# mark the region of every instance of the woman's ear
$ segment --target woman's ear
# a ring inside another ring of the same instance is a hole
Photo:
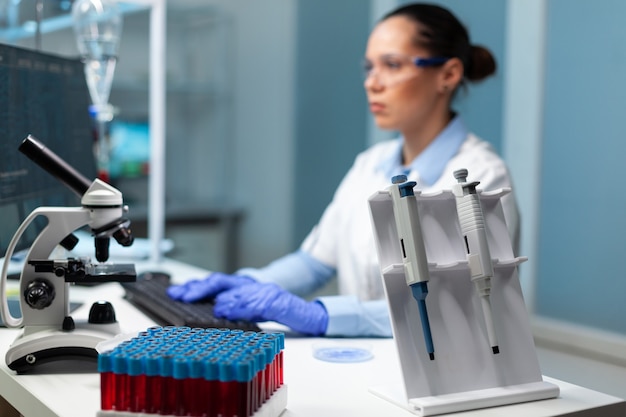
[[[464,69],[463,64],[459,58],[454,57],[445,62],[440,69],[439,74],[439,91],[443,93],[454,91],[461,81],[463,77]]]

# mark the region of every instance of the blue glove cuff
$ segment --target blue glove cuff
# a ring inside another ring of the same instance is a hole
[[[317,301],[308,302],[296,296],[292,296],[290,314],[282,319],[283,323],[298,332],[313,336],[321,336],[325,334],[328,326],[328,314],[323,304]]]

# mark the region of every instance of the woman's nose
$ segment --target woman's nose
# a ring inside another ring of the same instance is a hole
[[[380,89],[384,86],[383,85],[380,81],[380,80],[376,71],[370,71],[365,75],[364,84],[364,88],[367,90],[373,90],[375,91]]]

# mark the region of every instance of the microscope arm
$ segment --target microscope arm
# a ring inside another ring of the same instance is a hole
[[[10,313],[7,300],[6,287],[8,268],[10,260],[21,237],[31,223],[39,216],[44,216],[48,219],[48,223],[38,236],[28,252],[27,259],[43,259],[47,258],[59,242],[59,236],[64,237],[72,233],[77,229],[89,223],[90,218],[89,211],[83,208],[51,207],[41,207],[34,210],[20,225],[9,244],[7,249],[0,279],[0,302],[3,321],[7,327],[13,328],[22,326],[24,317],[16,318]],[[20,295],[28,283],[20,279]],[[24,269],[31,267],[25,262],[22,273],[24,275]]]

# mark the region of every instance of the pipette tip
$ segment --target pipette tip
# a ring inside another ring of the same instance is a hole
[[[430,360],[434,360],[435,356],[434,358],[434,353],[429,353],[429,356]]]
[[[494,354],[498,354],[500,353],[499,348],[499,346],[494,346],[493,345],[492,350]]]

